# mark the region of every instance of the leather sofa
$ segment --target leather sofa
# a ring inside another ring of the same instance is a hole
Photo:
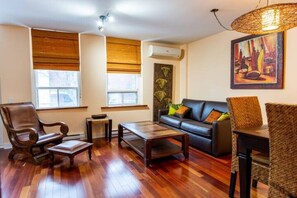
[[[232,146],[231,125],[229,119],[221,121],[216,121],[211,124],[207,124],[203,122],[207,117],[212,110],[213,109],[218,110],[224,112],[228,112],[227,102],[210,101],[187,99],[183,99],[182,104],[190,108],[190,111],[186,114],[184,118],[179,118],[168,114],[168,109],[163,109],[159,110],[158,114],[159,122],[162,125],[167,126],[171,128],[177,129],[188,134],[189,136],[189,145],[203,151],[216,156],[220,156],[231,152]]]

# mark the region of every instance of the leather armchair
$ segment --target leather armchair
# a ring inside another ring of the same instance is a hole
[[[12,150],[9,154],[8,158],[11,160],[13,159],[15,154],[19,153],[24,155],[24,157],[28,157],[30,161],[37,162],[39,158],[47,154],[45,151],[45,145],[52,143],[54,144],[58,144],[62,142],[63,137],[67,136],[69,128],[65,123],[61,122],[57,122],[48,124],[41,121],[38,116],[36,110],[34,106],[31,102],[25,102],[23,103],[0,104],[0,107],[2,120],[7,132],[10,141],[12,145]],[[47,134],[44,129],[44,127],[60,126],[60,132],[50,133]],[[37,152],[34,150],[40,150]]]

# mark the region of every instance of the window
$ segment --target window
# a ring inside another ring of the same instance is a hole
[[[139,80],[139,74],[124,74],[108,73],[107,85],[107,96],[108,106],[114,106],[133,105],[137,105],[138,103],[138,98],[139,92],[138,94]]]
[[[107,66],[107,106],[124,106],[135,105],[139,104],[139,98],[140,94],[139,92],[139,88],[141,69],[141,41],[128,39],[110,37],[106,37]]]
[[[43,108],[66,107],[70,107],[79,106],[79,89],[80,91],[79,82],[79,71],[69,71],[47,70],[34,70],[35,78],[36,103],[38,108]]]

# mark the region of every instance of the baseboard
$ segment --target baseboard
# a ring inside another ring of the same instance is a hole
[[[63,139],[65,140],[82,140],[87,139],[86,136],[86,134],[84,133],[80,133],[82,134],[71,134],[68,136]],[[13,146],[9,143],[2,143],[4,144],[0,144],[0,149],[11,149],[12,147]],[[102,138],[106,136],[103,134],[101,135],[93,136],[93,138]],[[113,131],[112,135],[113,137],[118,135],[114,133],[117,133],[117,130],[113,130],[112,133]]]
[[[69,140],[80,140],[85,138],[85,135],[83,134],[71,134],[63,138],[63,142],[65,139],[66,141]]]
[[[13,146],[9,143],[3,143],[5,144],[1,144],[0,147],[0,148],[5,149],[11,149],[12,147]]]

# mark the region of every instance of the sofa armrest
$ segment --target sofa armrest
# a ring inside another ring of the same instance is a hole
[[[163,115],[167,115],[169,111],[168,109],[159,109],[158,112],[158,122],[160,122],[160,117]]]
[[[213,135],[212,148],[212,153],[216,156],[218,156],[224,154],[231,153],[232,149],[232,137],[231,124],[229,119],[227,120],[213,122],[213,130],[212,137]]]

